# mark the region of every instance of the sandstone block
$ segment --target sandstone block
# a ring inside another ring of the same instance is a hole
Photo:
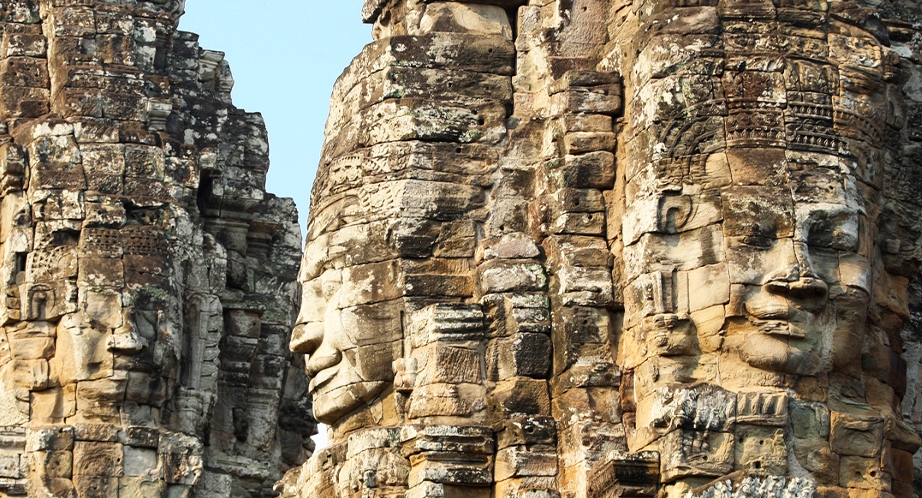
[[[119,479],[111,477],[94,477],[82,475],[75,475],[73,481],[73,486],[79,496],[83,497],[102,498],[115,494],[119,492]]]
[[[840,460],[839,485],[848,488],[855,488],[865,490],[878,490],[885,486],[889,486],[891,481],[891,476],[882,470],[880,459],[876,458],[867,458],[855,456],[842,456]]]
[[[512,42],[512,31],[507,14],[501,7],[493,5],[466,4],[453,2],[432,3],[426,10],[420,22],[420,34],[427,34],[431,32],[459,32],[484,35],[502,36]]]
[[[575,155],[599,151],[610,151],[614,150],[616,139],[614,133],[600,132],[568,132],[564,138],[564,149],[568,155]]]
[[[123,465],[124,459],[121,445],[116,443],[79,442],[74,443],[73,460],[73,475],[91,478],[108,478],[119,477],[123,475]]]
[[[578,155],[569,155],[564,158],[562,164],[560,160],[556,159],[546,164],[547,175],[554,186],[559,187],[610,189],[614,182],[614,156],[613,152],[600,150]]]
[[[534,240],[524,234],[518,233],[511,233],[501,237],[497,240],[488,241],[478,249],[478,260],[503,259],[524,259],[537,257],[540,253],[538,248]]]
[[[420,348],[435,342],[458,342],[462,343],[482,337],[482,331],[484,323],[484,315],[479,305],[462,305],[440,304],[425,308],[412,317],[408,328],[410,335],[414,337],[414,345]]]
[[[424,419],[428,417],[468,417],[472,415],[475,409],[473,397],[468,395],[474,393],[481,394],[477,388],[469,385],[458,385],[454,383],[433,383],[416,387],[413,391],[409,401],[408,414],[411,419]]]
[[[497,454],[494,475],[497,480],[534,476],[554,477],[557,473],[557,458],[555,453],[520,449],[512,447],[500,450]]]
[[[724,475],[733,467],[734,453],[734,438],[732,434],[721,432],[704,432],[688,429],[677,429],[664,436],[660,444],[661,464],[661,478],[665,483],[682,477],[691,476],[703,477]]]
[[[830,415],[830,441],[833,451],[841,455],[853,455],[863,457],[872,457],[878,455],[881,442],[883,438],[884,422],[880,419],[859,418],[842,412],[832,411]]]
[[[480,265],[477,272],[478,280],[478,288],[482,294],[509,292],[524,292],[541,290],[546,286],[547,278],[541,265],[529,262],[519,262],[515,260],[493,260]]]
[[[799,464],[812,473],[820,484],[831,485],[836,485],[839,481],[839,474],[840,456],[832,452],[827,442],[819,440],[799,439],[795,439],[794,446],[794,452]]]
[[[551,220],[548,227],[546,228],[546,232],[552,234],[596,235],[600,235],[604,233],[605,225],[605,216],[600,213],[565,213]]]
[[[491,341],[487,351],[487,357],[490,368],[488,373],[491,380],[499,380],[517,376],[540,378],[545,378],[550,367],[551,355],[551,345],[550,338],[543,334],[525,333]]]
[[[125,478],[120,478],[118,492],[120,497],[125,496],[131,498],[154,497],[163,496],[164,484],[151,480],[146,480],[142,478],[137,478],[127,477]]]
[[[526,417],[516,418],[509,420],[498,434],[497,445],[498,448],[506,448],[511,446],[532,445],[547,445],[554,444],[556,440],[556,423],[552,418],[544,416],[528,416]]]
[[[479,384],[483,378],[481,367],[481,357],[476,350],[456,347],[442,347],[435,344],[415,352],[415,357],[419,363],[419,367],[417,375],[417,385],[425,385],[431,383],[464,383]]]
[[[490,395],[492,403],[489,407],[490,413],[498,420],[531,415],[547,416],[550,412],[550,403],[547,382],[542,380],[517,377],[499,382]]]
[[[46,428],[34,429],[28,432],[26,440],[26,450],[30,452],[43,451],[72,450],[74,441],[74,433],[73,428],[65,427],[57,427],[55,428]]]
[[[789,418],[789,396],[784,393],[762,392],[747,392],[738,394],[737,400],[736,419],[738,423],[767,426],[783,426]],[[815,423],[821,423],[818,419]]]
[[[547,255],[547,266],[549,270],[555,272],[566,267],[596,267],[611,268],[613,256],[604,241],[596,237],[580,236],[569,236],[548,237],[543,244]]]
[[[787,449],[784,439],[784,430],[776,428],[744,425],[740,424],[736,426],[735,459],[735,465],[745,470],[762,471],[777,475],[784,475],[787,471]]]
[[[562,119],[562,124],[567,132],[613,132],[613,121],[611,117],[603,114],[566,114]]]
[[[52,451],[50,452],[35,452],[30,455],[30,466],[33,472],[54,479],[54,478],[71,479],[73,468],[73,453],[70,451]],[[20,476],[11,476],[15,478]]]

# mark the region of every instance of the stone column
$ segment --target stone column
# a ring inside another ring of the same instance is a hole
[[[5,435],[0,446],[0,495],[19,496],[228,496],[232,487],[238,495],[271,496],[274,481],[291,466],[303,463],[312,422],[286,432],[298,448],[282,456],[278,429],[280,409],[300,405],[300,417],[310,421],[304,389],[283,393],[282,384],[304,376],[300,368],[287,369],[290,353],[286,350],[296,294],[292,276],[300,255],[297,216],[292,202],[264,193],[268,148],[262,119],[230,105],[231,76],[222,53],[201,50],[195,35],[176,31],[183,2],[65,2],[18,0],[0,4],[0,146],[3,196],[0,217],[0,322],[3,351],[0,355],[0,424]],[[221,421],[234,410],[244,410],[250,427],[228,445],[221,445]],[[259,259],[247,257],[248,233],[272,233]],[[252,326],[243,332],[235,328],[234,310],[245,310]],[[244,391],[229,393],[222,381],[232,373]],[[221,221],[234,222],[240,236],[225,239]],[[237,346],[237,337],[245,336],[253,348],[244,355]]]
[[[907,495],[910,484],[902,465],[919,446],[919,437],[904,422],[900,411],[902,363],[897,315],[906,315],[880,292],[903,293],[907,282],[884,262],[887,211],[903,202],[885,178],[898,151],[894,138],[902,127],[901,64],[877,11],[850,3],[706,2],[677,6],[652,2],[637,6],[617,19],[626,38],[618,49],[626,86],[626,126],[621,135],[625,213],[623,227],[625,294],[625,318],[619,363],[632,380],[627,396],[632,406],[628,441],[630,449],[659,451],[663,489],[670,496],[760,488],[760,496],[803,495]]]

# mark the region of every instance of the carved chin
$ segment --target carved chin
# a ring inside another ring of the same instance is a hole
[[[821,363],[819,355],[813,351],[805,350],[790,346],[786,341],[770,335],[760,334],[754,334],[738,347],[739,354],[745,362],[754,367],[763,370],[790,374],[811,376],[817,374],[821,368]]]
[[[325,386],[314,393],[313,402],[313,410],[315,418],[320,422],[331,425],[347,414],[363,407],[383,391],[388,383],[381,381],[369,381],[341,386],[329,387]]]

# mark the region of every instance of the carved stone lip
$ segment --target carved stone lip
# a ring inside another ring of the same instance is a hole
[[[333,368],[327,368],[319,372],[313,377],[309,383],[308,389],[311,394],[313,394],[321,387],[327,384],[336,376],[337,370]]]
[[[759,320],[789,320],[795,313],[789,308],[777,309],[773,309],[761,311],[752,314],[753,317]]]
[[[794,324],[787,320],[768,320],[764,321],[752,320],[751,323],[757,327],[760,332],[767,335],[791,337],[792,338],[805,338],[807,334],[805,329]]]
[[[788,320],[795,314],[795,310],[790,305],[784,305],[780,304],[772,304],[761,306],[754,306],[751,304],[747,304],[747,310],[753,318],[760,320]]]
[[[757,328],[758,332],[766,335],[781,336],[785,336],[790,335],[788,322],[783,320],[750,320],[750,323]]]

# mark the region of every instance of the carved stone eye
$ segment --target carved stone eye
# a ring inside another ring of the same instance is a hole
[[[777,238],[777,230],[776,226],[771,219],[767,218],[758,219],[757,217],[753,217],[742,236],[742,242],[748,245],[756,247],[765,248],[771,247],[773,243]]]
[[[809,225],[807,239],[808,246],[813,249],[826,249],[849,252],[857,252],[859,244],[859,229],[857,218],[850,212],[835,212],[811,213],[811,217],[815,220]]]
[[[742,242],[747,245],[756,247],[765,248],[771,247],[773,239],[760,234],[752,234],[754,235],[743,236]]]

